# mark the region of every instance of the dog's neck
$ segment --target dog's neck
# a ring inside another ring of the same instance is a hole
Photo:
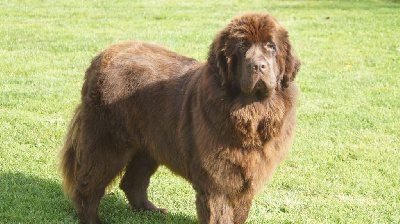
[[[245,148],[257,148],[261,147],[270,139],[277,136],[279,134],[285,114],[285,106],[282,100],[280,100],[278,96],[272,96],[278,98],[271,100],[267,100],[260,102],[255,102],[244,105],[237,103],[232,106],[230,110],[230,120],[232,123],[233,133],[232,133],[238,144]]]

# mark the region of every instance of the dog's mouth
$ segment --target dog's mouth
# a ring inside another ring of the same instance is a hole
[[[264,81],[260,79],[253,85],[249,85],[247,86],[243,85],[241,86],[241,90],[244,95],[249,98],[253,97],[257,97],[260,101],[261,100],[268,98],[273,94],[274,88],[268,86]]]
[[[272,91],[268,89],[265,83],[261,80],[259,80],[254,87],[254,89],[253,91],[257,97],[261,99],[268,98],[271,94]]]

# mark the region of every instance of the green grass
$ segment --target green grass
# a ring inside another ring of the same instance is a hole
[[[298,127],[291,154],[278,169],[273,179],[255,199],[248,219],[248,223],[400,223],[400,1],[241,1],[180,1],[176,0],[154,1],[103,0],[91,1],[77,1],[5,0],[0,3],[0,223],[63,223],[78,222],[72,202],[62,194],[56,156],[75,106],[79,103],[83,75],[92,57],[112,43],[124,40],[137,39],[149,41],[201,60],[205,60],[209,45],[217,33],[238,13],[246,11],[259,11],[274,14],[290,34],[291,40],[303,64],[297,79],[301,94],[298,110]],[[131,211],[123,194],[116,186],[112,188],[113,193],[104,197],[100,209],[102,219],[109,223],[193,223],[197,221],[194,200],[194,192],[189,184],[162,167],[151,180],[150,198],[159,206],[170,209],[168,215]]]

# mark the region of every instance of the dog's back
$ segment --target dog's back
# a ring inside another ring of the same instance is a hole
[[[112,45],[93,59],[91,65],[86,72],[85,81],[82,92],[82,97],[86,97],[90,98],[91,102],[96,102],[103,105],[115,103],[116,101],[130,97],[138,90],[149,87],[167,79],[176,78],[184,74],[198,62],[194,59],[186,57],[162,47],[144,42],[134,41],[129,42],[124,42]],[[97,95],[93,95],[93,92],[98,93]]]

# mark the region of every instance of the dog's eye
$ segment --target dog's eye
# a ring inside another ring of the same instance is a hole
[[[273,52],[275,52],[276,51],[276,47],[275,43],[271,42],[268,42],[266,45],[268,49],[272,51]]]
[[[240,46],[240,50],[242,51],[246,51],[247,50],[247,46],[243,44],[241,45]]]
[[[242,51],[243,52],[247,51],[249,47],[248,46],[247,42],[243,40],[239,42],[237,46],[238,46],[238,50]]]

